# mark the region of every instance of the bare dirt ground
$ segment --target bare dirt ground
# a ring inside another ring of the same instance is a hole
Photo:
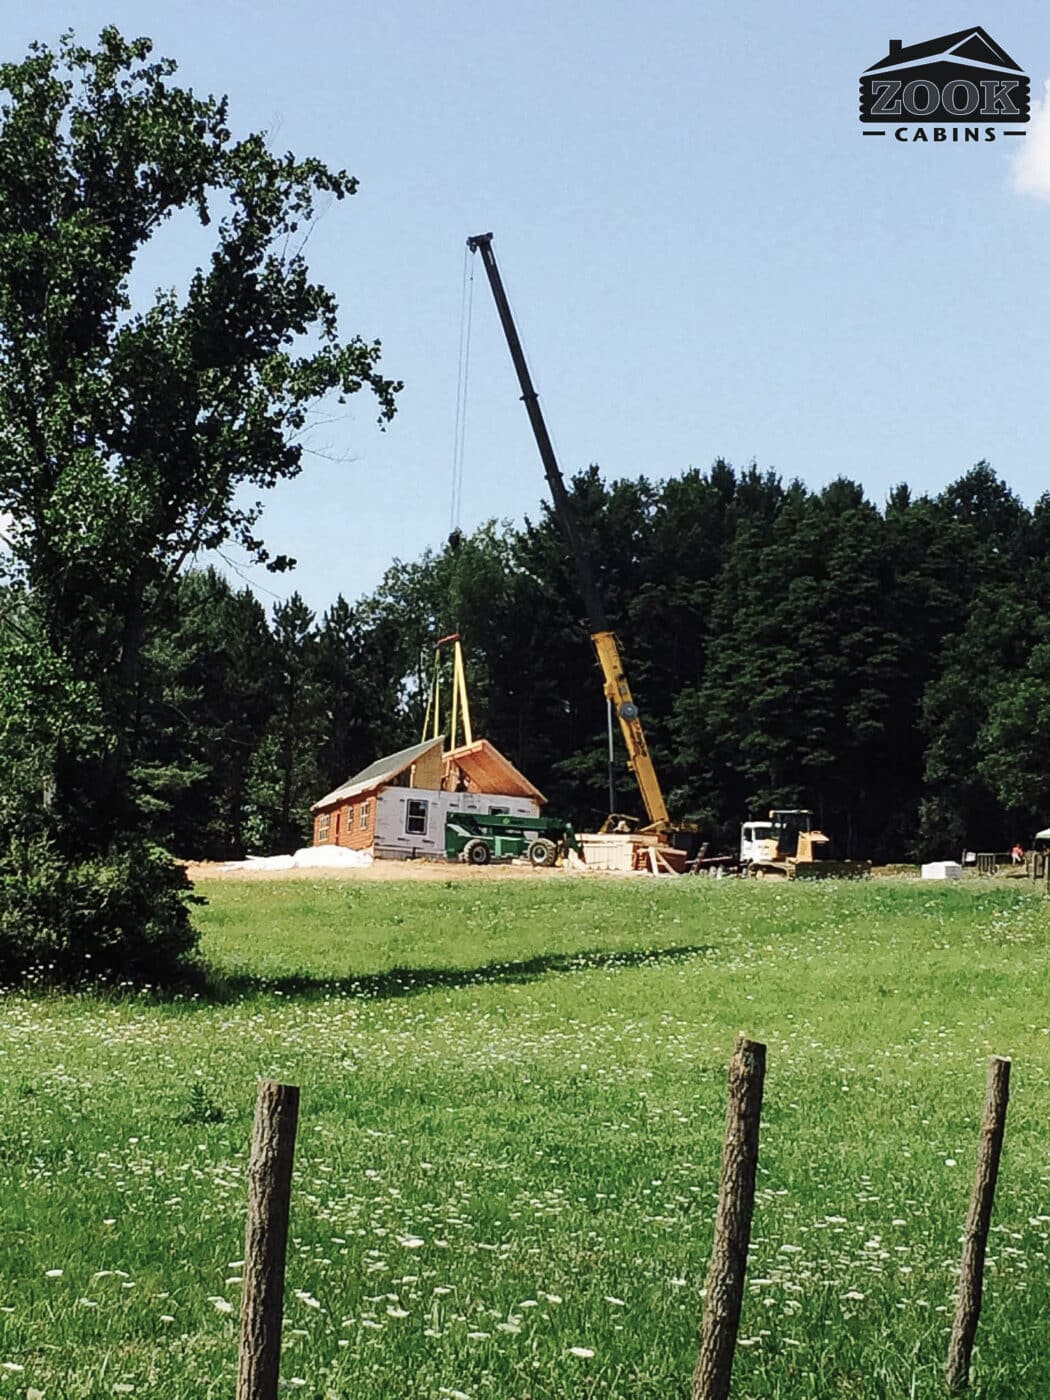
[[[222,862],[186,862],[187,875],[195,883],[218,879],[242,882],[316,880],[347,880],[365,882],[388,881],[470,881],[514,878],[540,880],[590,873],[568,870],[562,867],[536,868],[526,864],[496,864],[480,867],[467,866],[459,863],[417,859],[409,861],[395,860],[376,861],[371,866],[343,868],[295,868],[283,870],[240,868],[229,869]]]

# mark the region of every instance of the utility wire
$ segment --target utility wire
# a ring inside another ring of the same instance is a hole
[[[453,452],[450,516],[450,534],[458,533],[461,517],[468,385],[471,336],[474,275],[474,259],[465,247],[463,268],[456,407]]]

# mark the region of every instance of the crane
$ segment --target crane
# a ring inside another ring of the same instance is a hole
[[[630,690],[616,636],[610,627],[596,583],[590,555],[582,537],[539,403],[492,248],[492,232],[468,237],[467,246],[472,253],[480,253],[503,329],[553,501],[557,519],[575,563],[587,616],[591,639],[604,680],[604,692],[618,718],[628,756],[648,818],[647,831],[660,832],[670,829],[670,821],[663,793],[648,748],[639,711]]]

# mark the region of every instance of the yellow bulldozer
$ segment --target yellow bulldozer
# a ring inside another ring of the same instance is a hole
[[[741,826],[740,863],[743,873],[758,878],[816,879],[827,878],[867,878],[871,869],[871,861],[836,859],[832,857],[830,838],[813,824],[813,812],[807,809],[775,809],[770,811],[768,821],[747,821]]]

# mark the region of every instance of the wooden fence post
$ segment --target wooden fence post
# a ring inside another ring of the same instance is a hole
[[[249,1202],[246,1232],[237,1400],[275,1400],[278,1394],[285,1266],[290,1204],[291,1181],[299,1103],[299,1088],[263,1079],[259,1086],[249,1165]]]
[[[965,1228],[958,1292],[946,1368],[946,1383],[949,1391],[958,1392],[968,1388],[971,1355],[982,1303],[983,1271],[991,1215],[1003,1141],[1008,1098],[1011,1063],[1009,1058],[994,1056],[989,1061],[988,1081],[972,1196]]]
[[[719,1196],[712,1253],[707,1282],[698,1358],[693,1381],[693,1400],[727,1400],[741,1311],[753,1211],[767,1046],[739,1034],[729,1068],[728,1101]]]

